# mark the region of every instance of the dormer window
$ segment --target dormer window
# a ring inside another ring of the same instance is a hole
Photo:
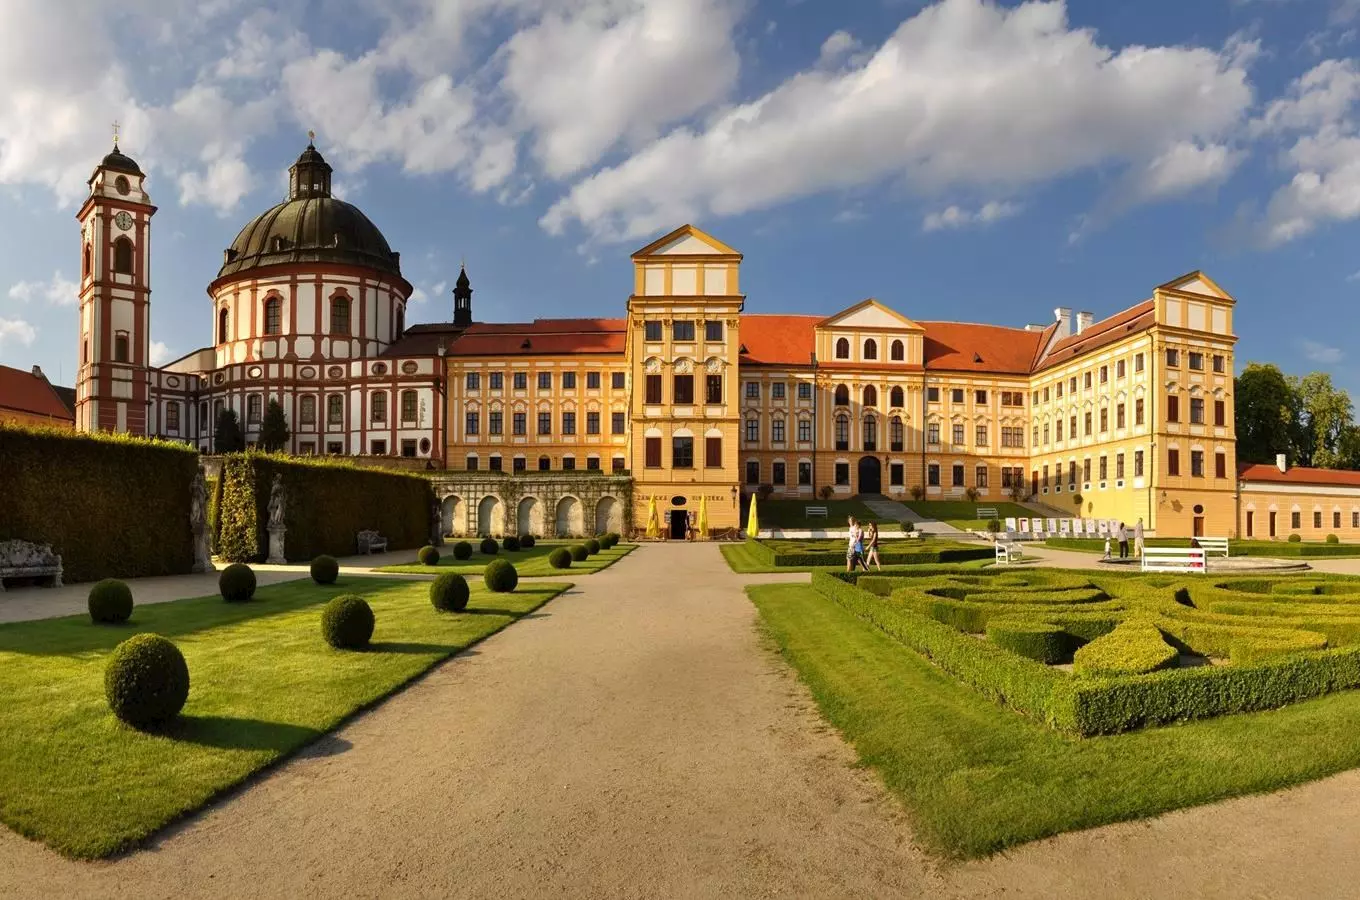
[[[275,236],[271,243],[273,252],[282,252],[286,250],[288,246],[288,240],[282,236]]]

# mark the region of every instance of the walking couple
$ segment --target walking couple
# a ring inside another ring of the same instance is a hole
[[[847,572],[855,571],[856,566],[862,567],[865,572],[870,571],[868,562],[872,561],[876,569],[881,570],[878,553],[879,533],[877,523],[869,522],[867,529],[861,528],[854,516],[848,517]]]

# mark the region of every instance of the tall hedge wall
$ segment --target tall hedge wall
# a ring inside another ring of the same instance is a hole
[[[49,544],[62,556],[65,582],[189,573],[194,560],[190,522],[192,483],[198,467],[198,454],[186,445],[111,435],[86,435],[69,431],[0,426],[0,540],[18,539]]]
[[[422,476],[359,467],[339,461],[297,459],[251,452],[226,456],[223,461],[218,514],[218,554],[232,562],[259,562],[268,556],[268,503],[275,473],[282,475],[287,497],[285,512],[285,555],[290,562],[307,561],[321,554],[341,556],[356,554],[357,532],[374,529],[387,538],[390,550],[416,548],[428,543],[434,494],[429,481]]]

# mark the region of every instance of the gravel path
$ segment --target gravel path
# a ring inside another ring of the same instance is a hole
[[[742,578],[727,570],[714,545],[647,545],[524,620],[456,659],[238,794],[171,830],[147,850],[107,863],[75,863],[0,828],[0,896],[273,897],[709,897],[1162,896],[1170,884],[1182,897],[1343,896],[1360,878],[1353,840],[1360,820],[1360,776],[1350,773],[1292,791],[1044,841],[997,859],[940,869],[915,850],[899,807],[820,718],[807,694],[756,633],[756,613],[741,591],[749,581],[799,580],[807,576]]]

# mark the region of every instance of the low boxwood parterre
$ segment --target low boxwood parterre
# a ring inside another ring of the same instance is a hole
[[[804,541],[748,540],[745,545],[755,559],[765,565],[778,568],[795,568],[845,566],[845,547],[842,541],[810,542]],[[884,566],[958,563],[994,557],[995,551],[989,544],[974,547],[956,546],[934,548],[913,539],[899,542],[910,545],[903,547],[880,544],[879,561]]]

